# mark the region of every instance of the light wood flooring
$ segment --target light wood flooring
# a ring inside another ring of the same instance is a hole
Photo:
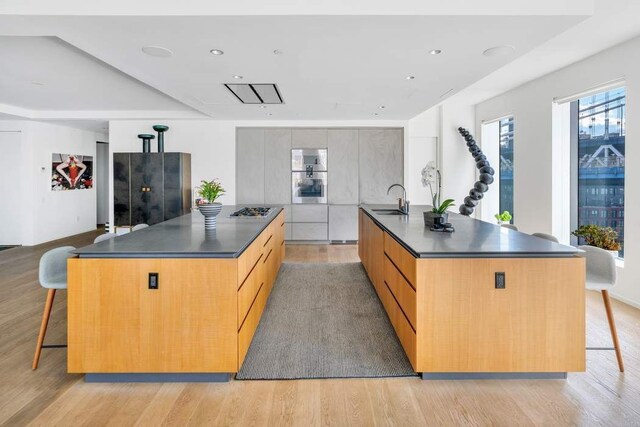
[[[626,366],[625,374],[618,373],[614,353],[610,351],[589,351],[586,373],[570,374],[568,380],[526,381],[423,381],[414,378],[271,381],[235,381],[219,384],[85,384],[81,376],[65,374],[66,351],[62,349],[44,349],[37,372],[30,369],[42,310],[46,293],[37,282],[39,256],[49,248],[70,244],[78,247],[90,243],[97,233],[87,233],[36,247],[23,247],[0,251],[0,425],[89,425],[93,426],[162,425],[394,425],[402,426],[421,425],[616,425],[625,426],[640,425],[640,311],[614,300],[614,308]],[[357,246],[288,245],[286,260],[290,262],[358,262]],[[588,345],[593,346],[610,346],[610,339],[600,295],[588,293]],[[58,292],[45,343],[64,343],[66,332],[66,292]]]

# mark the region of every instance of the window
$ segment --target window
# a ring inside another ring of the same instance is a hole
[[[514,149],[514,121],[512,116],[499,121],[499,154],[500,160],[499,165],[500,169],[499,178],[499,212],[509,211],[514,218],[513,194],[514,188],[513,174],[514,166],[513,159]]]
[[[575,136],[574,157],[575,162],[573,184],[577,189],[577,222],[574,226],[593,224],[611,227],[617,231],[622,248],[619,256],[624,256],[624,222],[616,218],[624,218],[624,198],[625,138],[626,126],[625,121],[626,103],[625,88],[619,88],[581,98],[572,103],[572,128]]]

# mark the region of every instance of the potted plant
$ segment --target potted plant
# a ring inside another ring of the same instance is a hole
[[[501,213],[498,213],[493,216],[496,218],[498,226],[499,225],[503,225],[501,224],[505,223],[509,224],[512,219],[512,216],[509,211],[506,210]]]
[[[447,199],[441,202],[442,185],[441,182],[441,173],[435,166],[434,162],[431,161],[423,168],[421,174],[423,187],[429,188],[432,200],[432,210],[423,212],[424,220],[426,226],[432,226],[436,224],[443,224],[448,222],[448,214],[447,209],[452,206],[454,206],[454,199]],[[434,193],[433,186],[435,185],[437,189]]]
[[[225,191],[221,184],[215,179],[210,181],[202,180],[201,185],[198,190],[198,195],[202,198],[198,200],[198,208],[199,210],[205,218],[205,229],[210,230],[216,228],[216,218],[222,208],[222,204],[215,201],[226,192]]]
[[[621,248],[621,244],[617,241],[618,237],[618,233],[610,227],[604,227],[593,224],[579,226],[578,230],[574,230],[571,234],[577,237],[582,238],[587,245],[594,246],[609,251],[616,258]]]

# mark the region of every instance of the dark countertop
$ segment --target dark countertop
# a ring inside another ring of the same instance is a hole
[[[245,206],[223,206],[223,210],[217,218],[217,228],[215,233],[205,232],[204,225],[204,218],[198,211],[108,240],[77,249],[73,252],[83,258],[237,258],[277,216],[284,209],[279,206],[274,208],[267,217],[230,217],[230,214]]]
[[[391,235],[403,246],[416,257],[427,258],[449,258],[460,257],[467,258],[490,257],[569,257],[580,251],[573,247],[559,244],[521,232],[498,226],[498,225],[449,212],[449,221],[455,229],[454,233],[432,232],[424,225],[423,212],[432,208],[428,206],[411,206],[409,216],[379,215],[371,209],[386,208],[398,208],[391,205],[361,205],[361,207],[377,224]]]

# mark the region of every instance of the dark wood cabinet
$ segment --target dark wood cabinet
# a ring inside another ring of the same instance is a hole
[[[131,226],[144,223],[151,225],[180,216],[189,212],[191,205],[191,156],[187,153],[114,153],[114,166],[113,170],[114,178],[114,221],[116,226]]]

